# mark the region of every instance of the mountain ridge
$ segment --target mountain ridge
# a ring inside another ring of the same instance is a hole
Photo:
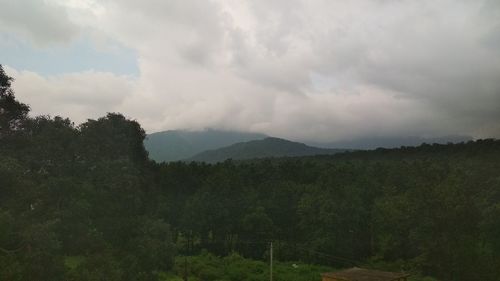
[[[204,151],[190,158],[186,159],[186,161],[204,162],[211,163],[221,162],[228,159],[239,160],[278,157],[293,157],[317,155],[330,155],[347,151],[346,149],[341,149],[321,148],[305,145],[307,144],[274,137],[268,137],[261,140],[252,140],[252,141],[236,143],[222,148]]]
[[[184,130],[168,130],[149,134],[143,143],[149,154],[150,159],[160,162],[187,161],[193,159],[203,152],[221,149],[239,143],[270,138],[278,139],[265,134],[240,131],[235,131],[210,128],[198,131]],[[361,138],[342,141],[326,142],[304,141],[289,141],[299,143],[319,149],[333,149],[346,151],[382,148],[395,148],[405,146],[417,146],[424,143],[454,143],[472,140],[472,137],[462,136],[444,136],[431,138],[425,137],[408,136],[406,137],[379,137]],[[279,152],[281,148],[275,146],[275,154],[269,151],[263,154],[271,157],[278,156],[287,156]],[[312,153],[330,154],[330,151],[309,151]],[[256,158],[249,155],[244,155],[244,159],[251,158]],[[300,150],[298,146],[294,150]]]
[[[245,132],[213,129],[206,129],[198,131],[178,130],[170,130],[157,132],[148,134],[144,141],[144,145],[149,154],[150,158],[158,162],[165,162],[178,161],[189,158],[203,151],[224,147],[235,143],[253,140],[267,138],[265,134]]]
[[[317,147],[326,148],[342,148],[351,149],[370,150],[380,148],[397,148],[405,146],[418,146],[425,143],[430,144],[435,144],[433,143],[441,144],[467,142],[473,140],[473,137],[462,135],[446,135],[448,136],[432,137],[420,137],[416,136],[396,137],[370,137],[353,139],[340,141],[326,142],[305,141],[306,144]]]

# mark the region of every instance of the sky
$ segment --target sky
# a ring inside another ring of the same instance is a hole
[[[18,98],[31,106],[33,115],[67,116],[77,124],[115,111],[140,122],[148,133],[173,129],[198,130],[208,128],[257,132],[297,140],[320,141],[340,141],[371,137],[433,137],[461,135],[477,138],[500,137],[500,0],[335,0],[14,0],[0,0],[0,63],[15,80],[13,87]]]

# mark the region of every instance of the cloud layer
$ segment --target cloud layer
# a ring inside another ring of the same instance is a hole
[[[19,97],[30,104],[36,113],[62,114],[78,121],[110,111],[119,111],[139,120],[148,131],[182,128],[197,129],[209,127],[255,131],[294,139],[324,141],[371,136],[437,136],[457,134],[479,137],[500,137],[500,6],[497,1],[438,0],[408,1],[383,0],[349,1],[308,0],[244,1],[161,0],[149,1],[119,0],[47,0],[43,1],[22,1],[8,7],[13,11],[9,17],[0,17],[5,25],[3,29],[26,37],[39,45],[64,44],[83,33],[99,46],[106,47],[106,42],[117,42],[136,51],[140,73],[138,77],[121,76],[111,73],[88,72],[49,76],[22,70],[9,69],[10,74],[16,77],[15,87]],[[19,11],[33,21],[19,21]],[[31,2],[36,2],[35,9],[30,9]],[[55,20],[53,12],[62,15]]]

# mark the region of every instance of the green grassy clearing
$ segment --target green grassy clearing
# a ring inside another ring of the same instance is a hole
[[[269,280],[269,262],[246,259],[236,254],[225,257],[219,257],[206,253],[198,256],[180,256],[175,259],[175,263],[171,272],[158,274],[159,281],[182,281],[186,271],[189,281],[265,281]],[[301,262],[282,262],[276,261],[273,266],[273,281],[321,281],[320,273],[328,272],[340,270],[332,267],[300,263]],[[435,279],[427,277],[413,276],[408,281],[436,281]]]

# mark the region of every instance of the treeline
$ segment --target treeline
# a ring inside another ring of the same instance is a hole
[[[260,259],[266,257],[269,241],[274,241],[277,259],[301,261],[337,267],[370,266],[386,269],[417,271],[444,280],[497,280],[500,273],[500,140],[484,140],[459,144],[427,145],[411,148],[346,153],[341,155],[238,162],[228,161],[214,165],[191,163],[158,164],[149,160],[143,145],[145,134],[138,123],[115,113],[76,126],[68,119],[44,116],[28,118],[29,107],[16,100],[10,86],[10,80],[0,67],[0,280],[156,280],[159,272],[171,270],[175,255],[195,255],[204,249],[220,257],[236,252],[245,257]]]
[[[156,280],[155,270],[168,270],[173,264],[175,250],[169,225],[160,212],[157,198],[162,191],[154,182],[155,175],[143,146],[145,134],[137,122],[128,120],[119,114],[110,114],[97,120],[89,120],[76,128],[70,120],[57,117],[40,116],[33,118],[27,118],[28,107],[16,100],[10,86],[11,80],[0,67],[0,272],[0,280]]]
[[[276,241],[278,260],[299,260],[339,267],[376,265],[393,270],[416,270],[443,280],[473,280],[479,276],[483,280],[498,280],[500,259],[500,141],[484,140],[464,144],[434,145],[423,145],[419,147],[368,152],[348,153],[339,156],[315,157],[235,163],[229,161],[212,166],[176,163],[159,165],[157,175],[168,207],[166,213],[176,237],[184,238],[183,243],[224,255],[235,250],[247,257],[262,258],[268,246],[252,242]]]

